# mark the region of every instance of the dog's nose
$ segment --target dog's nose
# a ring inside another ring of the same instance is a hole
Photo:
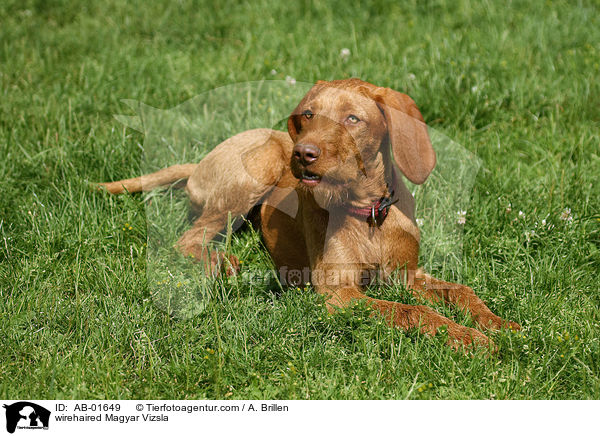
[[[308,165],[313,163],[317,160],[321,153],[321,150],[317,146],[310,144],[305,144],[299,143],[294,146],[293,150],[293,154],[294,158],[300,161],[305,165]]]

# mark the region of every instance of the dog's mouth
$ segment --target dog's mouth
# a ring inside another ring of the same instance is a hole
[[[322,177],[318,175],[307,170],[303,170],[300,176],[300,182],[307,186],[311,186],[310,187],[318,185],[321,181]]]

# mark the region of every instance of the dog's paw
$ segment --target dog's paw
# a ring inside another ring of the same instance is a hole
[[[504,323],[507,324],[509,329],[515,331],[517,331],[521,330],[521,326],[517,323],[512,321],[504,320]]]
[[[461,326],[457,331],[449,332],[448,343],[454,350],[465,350],[486,349],[493,353],[497,352],[497,347],[493,341],[486,336],[486,335],[475,329]]]
[[[216,251],[208,251],[207,247],[200,245],[193,245],[188,247],[184,247],[182,250],[185,256],[204,266],[207,274],[213,277],[216,277],[224,273],[228,277],[236,275],[240,269],[240,262],[236,256],[232,255],[228,255],[222,252]]]
[[[220,252],[215,252],[211,252],[209,266],[211,275],[215,277],[223,273],[228,277],[236,275],[240,269],[240,264],[239,260],[236,256],[232,255],[228,255],[224,253]]]
[[[513,321],[505,320],[493,314],[485,316],[481,316],[476,319],[476,323],[480,328],[490,330],[494,330],[509,329],[515,331],[521,330],[521,326]]]

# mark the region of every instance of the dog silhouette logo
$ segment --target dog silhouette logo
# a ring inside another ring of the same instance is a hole
[[[31,402],[17,402],[10,405],[2,405],[6,410],[6,428],[9,433],[13,434],[18,426],[21,429],[48,429],[50,416],[51,412],[43,407]]]

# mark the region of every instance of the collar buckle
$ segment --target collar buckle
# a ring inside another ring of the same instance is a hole
[[[370,215],[367,221],[371,227],[378,227],[382,225],[388,215],[390,209],[392,205],[396,203],[399,199],[393,200],[392,199],[394,195],[394,191],[392,191],[389,196],[382,197],[375,203],[371,206]]]

